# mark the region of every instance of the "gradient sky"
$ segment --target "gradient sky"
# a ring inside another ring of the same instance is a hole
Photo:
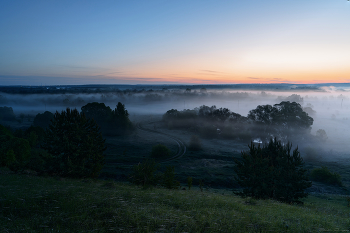
[[[0,85],[110,84],[164,84],[181,83],[185,84],[248,83],[309,83],[350,82],[350,2],[343,0],[295,0],[291,1],[275,0],[206,1],[154,0],[93,1],[1,0],[0,8]]]

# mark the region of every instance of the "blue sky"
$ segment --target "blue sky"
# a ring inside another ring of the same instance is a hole
[[[260,1],[177,1],[52,1],[4,1],[0,1],[0,85],[26,85],[83,84],[98,83],[102,84],[175,83],[250,83],[291,82],[289,83],[350,82],[350,3],[345,0],[312,0],[278,1],[274,0]]]

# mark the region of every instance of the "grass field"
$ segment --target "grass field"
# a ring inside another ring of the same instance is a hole
[[[177,179],[184,185],[188,176],[193,177],[194,187],[190,190],[167,190],[160,188],[145,190],[125,182],[117,182],[109,180],[73,180],[58,178],[47,178],[21,174],[12,174],[5,169],[0,170],[0,232],[301,232],[350,231],[349,209],[346,195],[348,191],[343,187],[329,186],[315,182],[309,191],[312,195],[304,200],[305,206],[289,205],[270,200],[242,199],[232,194],[232,189],[236,188],[233,171],[233,157],[240,157],[240,151],[248,148],[247,143],[239,141],[201,138],[203,151],[189,151],[181,158],[161,164],[161,171],[168,165],[174,166]],[[175,154],[178,148],[174,141],[159,134],[137,130],[131,135],[123,137],[107,137],[106,163],[103,169],[101,178],[126,181],[134,165],[148,157],[153,146],[160,143],[166,145]],[[345,188],[350,186],[349,160],[345,157],[332,160],[314,160],[306,161],[306,168],[310,170],[316,167],[327,166],[332,172],[340,173]],[[188,143],[193,133],[182,130],[168,130],[159,122],[143,126],[181,138],[184,143]],[[198,187],[199,179],[204,182],[204,193]]]
[[[195,187],[190,190],[168,190],[161,188],[144,190],[139,187],[126,183],[117,183],[112,181],[94,180],[77,180],[48,178],[21,174],[7,174],[3,168],[0,177],[0,232],[311,232],[334,231],[350,231],[349,209],[346,198],[338,195],[321,195],[307,197],[303,206],[285,204],[270,200],[261,200],[243,199],[232,194],[232,192],[218,193],[206,191],[201,192]]]

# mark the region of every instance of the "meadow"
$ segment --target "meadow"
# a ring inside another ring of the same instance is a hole
[[[197,186],[189,190],[169,190],[162,188],[145,189],[128,183],[117,182],[110,180],[75,180],[62,178],[44,177],[38,177],[31,174],[13,174],[2,167],[0,183],[0,204],[1,208],[0,217],[0,232],[7,232],[312,232],[335,231],[345,232],[350,230],[349,209],[346,197],[338,195],[312,195],[304,200],[304,205],[290,205],[271,200],[265,200],[243,199],[234,195],[230,192],[215,190],[206,190],[200,191]]]

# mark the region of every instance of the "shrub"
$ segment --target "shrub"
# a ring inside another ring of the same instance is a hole
[[[158,159],[161,158],[165,158],[170,157],[171,153],[171,151],[165,146],[161,144],[159,144],[157,145],[152,147],[151,157]]]
[[[168,189],[178,189],[180,187],[180,183],[176,180],[175,179],[175,170],[173,166],[168,166],[167,165],[166,170],[162,176],[162,186]]]
[[[104,157],[103,153],[105,149],[105,140],[103,139],[98,126],[94,120],[86,118],[84,114],[80,114],[76,109],[71,110],[67,107],[66,111],[56,112],[52,121],[47,130],[42,147],[48,151],[53,157],[47,162],[53,165],[50,173],[54,173],[61,176],[74,177],[97,177],[103,166],[104,162]]]
[[[241,160],[237,159],[234,159],[235,163],[234,171],[236,172],[236,179],[238,183],[243,189],[243,191],[235,193],[243,197],[251,197],[259,199],[264,199],[269,198],[288,203],[294,203],[292,202],[302,203],[298,200],[308,195],[303,191],[312,185],[311,183],[307,178],[305,169],[303,169],[303,162],[297,147],[291,154],[291,149],[292,145],[288,143],[284,145],[275,138],[261,148],[259,144],[257,148],[251,141],[248,152],[242,152]]]
[[[197,151],[202,150],[202,146],[200,140],[198,136],[193,135],[190,140],[189,146],[188,149],[192,151]]]
[[[189,190],[191,189],[193,180],[192,177],[187,177],[187,182]]]
[[[333,185],[343,186],[340,175],[337,173],[333,173],[326,167],[322,167],[320,168],[316,168],[312,170],[310,174],[310,178],[315,181],[321,182],[326,184]]]
[[[133,184],[141,185],[145,188],[152,186],[156,186],[160,179],[160,178],[159,174],[156,174],[157,169],[159,168],[159,164],[158,164],[153,160],[147,160],[142,163],[140,163],[134,166],[132,172],[129,177],[130,182],[135,183]]]

